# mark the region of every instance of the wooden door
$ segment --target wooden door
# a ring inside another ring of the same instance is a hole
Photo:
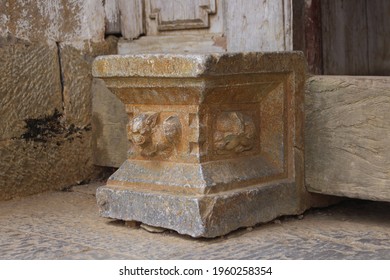
[[[277,51],[292,50],[292,17],[291,0],[274,0],[270,1],[248,0],[135,0],[128,1],[117,0],[119,11],[121,15],[121,32],[125,40],[121,40],[119,47],[119,53],[156,52],[218,52],[229,51],[233,52],[254,51]]]

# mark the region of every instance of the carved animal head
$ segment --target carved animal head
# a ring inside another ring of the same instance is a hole
[[[156,125],[158,116],[158,113],[142,113],[134,118],[130,126],[130,138],[134,144],[139,146],[150,142],[153,129]]]

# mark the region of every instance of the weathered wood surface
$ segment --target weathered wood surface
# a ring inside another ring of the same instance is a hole
[[[199,43],[195,52],[206,52],[210,50],[210,43],[219,51],[243,52],[252,51],[287,51],[292,50],[292,0],[263,1],[253,0],[226,0],[222,1],[212,0],[181,1],[167,0],[144,0],[143,13],[132,14],[135,8],[130,8],[130,3],[136,3],[141,0],[126,1],[118,0],[120,4],[127,3],[127,9],[120,7],[123,38],[128,39],[135,39],[142,33],[147,37],[152,36],[156,43],[151,44],[157,46],[156,52],[164,52],[173,45],[169,41],[169,37],[174,36],[180,38],[184,36],[198,36]],[[142,48],[142,44],[137,45],[137,40],[128,42],[127,53],[138,53],[138,49]],[[145,25],[143,30],[137,28],[143,21]],[[185,51],[179,43],[179,51]],[[135,52],[130,51],[134,45]],[[126,31],[135,28],[134,32]],[[137,3],[138,10],[142,7]]]
[[[119,4],[118,0],[105,0],[104,8],[105,10],[105,34],[120,34],[121,32],[120,12],[119,8]]]
[[[323,73],[322,58],[323,55],[322,50],[322,35],[321,4],[321,0],[313,0],[309,1],[303,0],[294,0],[293,5],[293,49],[303,51],[305,54],[308,66],[308,71],[312,74],[319,75]]]
[[[337,1],[329,0],[321,0],[321,6],[324,74],[329,75],[390,75],[390,52],[388,51],[390,42],[390,1],[386,0],[341,0]]]
[[[368,59],[367,52],[368,48],[367,31],[367,21],[366,0],[340,0],[338,1],[328,0],[321,1],[322,23],[322,30],[323,50],[324,54],[323,59],[324,74],[329,75],[337,74],[338,75],[368,75]]]
[[[304,31],[305,35],[305,50],[304,50],[308,65],[308,69],[310,73],[317,74],[322,74],[323,69],[322,62],[322,41],[321,18],[321,0],[312,0],[310,1],[305,1],[305,14],[304,23],[305,27]]]
[[[171,0],[144,0],[144,10],[146,30],[146,35],[156,36],[157,35],[174,35],[189,34],[193,35],[200,34],[217,33],[222,34],[223,30],[223,15],[221,1],[213,0],[183,0],[179,1]]]
[[[369,68],[369,75],[390,75],[390,54],[389,50],[390,42],[390,1],[386,0],[367,0],[367,14],[368,36],[368,46]]]
[[[225,32],[227,39],[227,51],[288,51],[292,50],[292,11],[291,0],[266,1],[250,0],[243,1],[241,0],[231,0],[227,1],[223,1],[225,18]]]
[[[390,201],[390,77],[315,76],[314,76],[307,81],[306,98],[306,128],[305,132],[306,142],[306,184],[310,191],[326,194],[374,200]]]
[[[149,5],[147,13],[149,14],[149,18],[153,19],[155,24],[157,25],[157,30],[162,31],[204,28],[209,28],[209,14],[212,14],[216,12],[216,0],[183,0],[179,1],[165,0],[148,0]]]
[[[134,39],[138,37],[145,32],[143,12],[144,8],[143,1],[141,0],[119,0],[118,4],[120,12],[120,16],[121,28],[122,36],[126,39]]]
[[[185,35],[181,36],[146,36],[142,37],[137,40],[130,42],[127,40],[120,39],[118,43],[118,54],[152,53],[200,53],[221,52],[225,51],[223,37],[216,37],[197,35]],[[217,42],[222,42],[218,46]]]

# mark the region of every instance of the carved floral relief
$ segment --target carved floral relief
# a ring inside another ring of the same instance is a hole
[[[214,149],[216,153],[222,155],[234,153],[240,153],[252,149],[254,145],[255,137],[256,130],[254,122],[251,116],[240,112],[223,112],[218,115],[216,120],[215,127],[215,131],[213,136],[214,140]]]
[[[128,128],[128,134],[129,138],[138,149],[142,157],[151,157],[160,156],[164,158],[170,157],[176,150],[176,146],[180,142],[182,129],[180,121],[178,116],[172,115],[166,118],[162,122],[160,119],[160,113],[152,112],[148,112],[146,113],[142,113],[134,117],[130,122]]]

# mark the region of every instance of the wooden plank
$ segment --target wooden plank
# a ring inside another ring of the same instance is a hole
[[[225,14],[225,32],[227,39],[227,50],[230,51],[287,51],[292,50],[292,15],[291,0],[266,1],[250,0],[231,0],[223,2]]]
[[[324,74],[329,75],[368,75],[368,60],[367,53],[368,49],[367,38],[367,23],[366,0],[340,0],[336,1],[330,0],[322,0],[321,5],[323,53],[323,60]]]
[[[321,17],[321,4],[320,0],[312,0],[308,1],[304,0],[295,0],[293,7],[293,49],[303,51],[307,60],[308,68],[309,72],[313,74],[322,74],[322,40]]]
[[[120,11],[120,15],[121,29],[123,38],[128,39],[133,39],[138,38],[141,34],[145,33],[144,24],[143,12],[144,8],[143,1],[141,0],[118,0],[118,3]]]
[[[296,50],[304,51],[306,47],[305,46],[305,20],[304,22],[305,14],[305,0],[295,0],[293,6],[293,49]]]
[[[120,14],[118,0],[105,0],[104,4],[105,14],[105,34],[120,34],[121,32]]]
[[[305,17],[304,21],[305,31],[305,55],[307,60],[309,72],[313,74],[322,74],[322,41],[321,18],[321,0],[312,0],[310,1],[305,1]]]
[[[310,191],[325,194],[375,200],[390,201],[390,117],[390,77],[362,77],[340,76],[314,76],[308,80],[306,96],[306,128],[305,132],[306,180],[307,187]]]
[[[283,10],[283,28],[284,50],[287,51],[292,51],[293,49],[293,17],[292,0],[282,0]]]
[[[216,38],[217,37],[197,35],[183,35],[179,36],[176,35],[172,36],[144,36],[136,40],[130,42],[127,40],[120,39],[118,43],[118,54],[152,53],[199,53],[222,52],[224,51],[223,46],[217,45]]]
[[[369,72],[370,75],[390,75],[390,53],[389,49],[390,43],[390,1],[386,0],[367,0],[367,12],[368,34],[368,50]]]

